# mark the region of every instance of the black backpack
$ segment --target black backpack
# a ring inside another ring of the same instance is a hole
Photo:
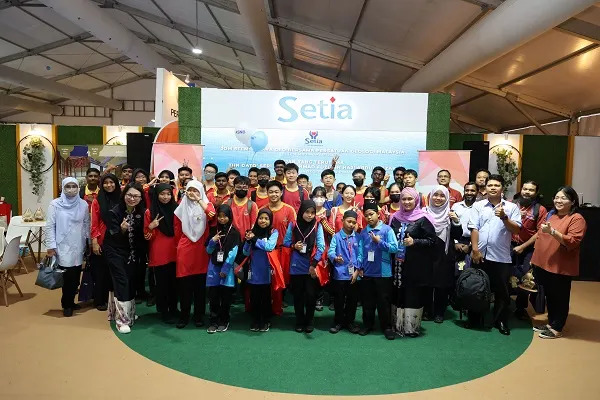
[[[463,271],[457,279],[455,295],[455,299],[456,305],[462,310],[466,310],[479,313],[483,313],[489,310],[491,296],[490,281],[488,276],[483,270],[476,268],[468,268]]]

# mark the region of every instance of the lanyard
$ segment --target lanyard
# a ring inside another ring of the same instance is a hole
[[[306,238],[310,236],[317,226],[316,220],[315,223],[313,227],[309,233],[305,236],[303,234],[298,227],[297,223],[296,226],[296,228],[302,237],[303,239],[303,243],[307,242],[306,241]]]
[[[226,239],[228,235],[232,228],[233,224],[231,224],[230,227],[225,236]],[[219,238],[218,243],[219,241],[219,246],[222,251],[223,247],[221,243],[221,241]]]
[[[345,240],[346,240],[348,252],[349,254],[350,262],[352,259],[352,244],[350,240],[351,236],[346,236]]]

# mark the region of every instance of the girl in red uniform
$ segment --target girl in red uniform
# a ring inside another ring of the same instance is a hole
[[[389,188],[389,193],[390,203],[383,206],[380,210],[380,220],[384,222],[384,224],[388,224],[392,215],[394,215],[400,208],[400,200],[401,188],[397,183],[393,183]]]
[[[192,300],[194,304],[194,321],[196,326],[201,328],[204,324],[203,320],[205,313],[206,279],[209,257],[205,245],[209,236],[208,222],[215,217],[215,210],[213,205],[208,202],[202,183],[196,180],[191,180],[187,183],[185,195],[175,212],[174,227],[177,240],[177,250],[176,273],[181,312],[180,317],[176,327],[180,329],[185,327],[189,322]]]
[[[343,216],[346,211],[351,210],[357,212],[358,216],[358,222],[356,230],[360,231],[364,225],[362,221],[364,220],[362,212],[358,207],[355,201],[356,193],[356,189],[351,185],[346,185],[342,190],[342,195],[343,201],[342,205],[337,207],[333,207],[331,211],[331,219],[334,229],[336,233],[343,229]]]
[[[157,309],[161,314],[164,322],[170,324],[175,323],[175,317],[177,310],[176,277],[175,265],[177,253],[177,243],[174,230],[174,212],[177,207],[173,194],[172,188],[169,183],[160,183],[154,187],[152,193],[154,197],[151,202],[151,208],[146,210],[144,220],[144,229],[145,239],[149,241],[149,266],[153,271],[156,281],[156,303]]]

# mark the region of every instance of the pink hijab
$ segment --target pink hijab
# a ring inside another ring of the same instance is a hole
[[[434,220],[432,216],[419,207],[419,202],[420,194],[414,188],[408,187],[402,190],[401,195],[402,199],[405,195],[409,195],[415,199],[415,208],[410,211],[405,211],[402,202],[400,202],[400,208],[392,217],[390,221],[390,226],[394,218],[402,223],[412,223],[424,217],[428,219],[434,225]]]

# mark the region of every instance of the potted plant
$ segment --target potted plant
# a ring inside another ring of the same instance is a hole
[[[45,147],[41,137],[32,137],[28,143],[24,147],[22,151],[23,155],[23,166],[30,174],[29,179],[32,186],[32,194],[39,197],[43,189],[44,183],[42,176],[46,162]]]
[[[496,164],[498,173],[504,178],[505,182],[504,188],[505,194],[512,185],[514,183],[520,172],[516,162],[513,158],[513,153],[511,149],[507,148],[500,147],[494,150],[494,154],[496,155]]]

